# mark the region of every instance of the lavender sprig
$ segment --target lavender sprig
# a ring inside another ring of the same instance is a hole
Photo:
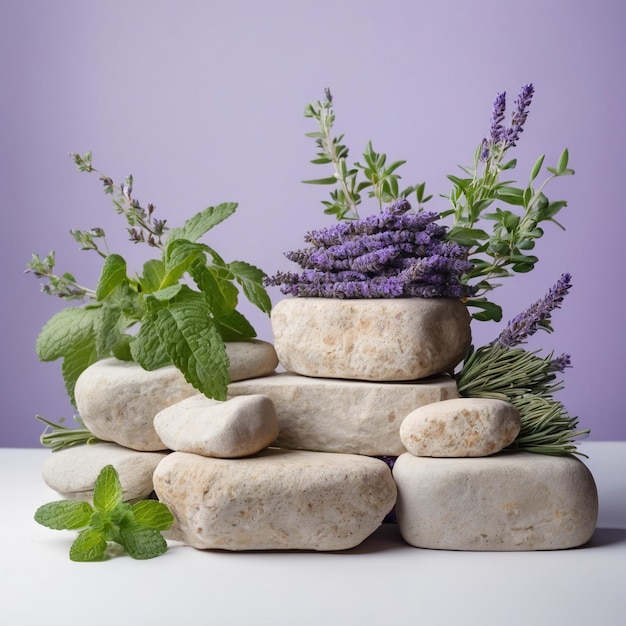
[[[560,306],[572,285],[570,273],[564,273],[553,287],[551,287],[545,296],[534,303],[524,311],[513,318],[494,342],[505,347],[513,347],[522,343],[540,329],[552,332],[550,321],[552,311]]]

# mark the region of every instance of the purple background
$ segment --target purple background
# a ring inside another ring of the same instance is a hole
[[[59,271],[72,271],[81,283],[94,286],[100,267],[99,256],[79,250],[67,230],[104,227],[111,248],[124,254],[137,270],[147,251],[126,242],[123,220],[115,214],[96,177],[77,173],[66,153],[93,151],[95,165],[118,181],[133,172],[136,196],[145,204],[152,201],[173,226],[204,207],[230,200],[239,202],[239,211],[206,239],[227,259],[251,261],[271,274],[278,269],[295,269],[281,253],[302,246],[305,230],[334,223],[321,209],[329,188],[302,185],[299,180],[327,175],[322,167],[309,164],[315,148],[304,133],[314,128],[301,112],[328,85],[335,95],[337,123],[357,161],[368,139],[391,158],[409,161],[400,172],[406,184],[424,180],[435,195],[449,191],[445,175],[471,162],[476,145],[487,131],[492,101],[498,91],[507,90],[510,106],[522,83],[534,82],[537,95],[517,151],[516,179],[523,182],[540,153],[552,165],[567,145],[576,175],[553,184],[549,197],[570,202],[559,218],[568,231],[548,226],[536,250],[541,260],[532,274],[506,280],[493,296],[504,308],[505,322],[540,296],[567,270],[573,274],[574,289],[554,318],[556,333],[535,335],[530,347],[571,353],[574,367],[566,372],[562,400],[595,440],[626,440],[626,423],[620,395],[624,341],[622,316],[624,211],[623,194],[625,5],[621,0],[419,1],[414,0],[169,2],[4,0],[0,7],[2,198],[3,357],[0,445],[35,447],[42,429],[33,416],[38,413],[53,421],[73,415],[61,379],[59,363],[38,363],[34,347],[37,332],[65,303],[40,294],[36,278],[22,274],[30,255],[56,249]],[[269,320],[248,306],[243,307],[262,339],[271,340]],[[500,325],[473,323],[476,344],[496,337]],[[443,209],[447,201],[436,196],[428,208]],[[282,295],[272,289],[274,303]]]

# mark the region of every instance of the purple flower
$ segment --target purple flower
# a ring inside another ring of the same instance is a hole
[[[559,357],[552,359],[551,364],[551,368],[555,371],[560,372],[564,372],[565,369],[571,367],[571,358],[569,354],[562,353]]]
[[[512,115],[511,127],[507,129],[504,135],[505,147],[515,146],[521,132],[523,132],[523,127],[528,115],[530,106],[534,92],[534,88],[532,84],[525,84],[522,88],[515,102],[516,107]]]
[[[555,309],[560,307],[561,303],[571,287],[571,277],[569,273],[564,273],[557,282],[542,299],[538,300],[527,309],[512,319],[494,342],[505,347],[513,347],[524,342],[527,337],[532,336],[538,329],[543,329],[549,332],[552,330],[550,323],[551,312]]]

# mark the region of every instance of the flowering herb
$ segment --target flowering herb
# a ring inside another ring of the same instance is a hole
[[[299,264],[303,271],[298,274],[291,272],[280,272],[265,280],[268,285],[280,285],[282,293],[305,297],[362,298],[393,298],[409,296],[430,297],[467,297],[473,293],[473,288],[460,283],[460,276],[472,266],[465,258],[465,249],[456,243],[445,241],[446,228],[436,223],[437,214],[426,212],[411,214],[409,200],[401,199],[396,201],[380,213],[363,219],[340,223],[328,228],[308,233],[304,239],[312,245],[307,249],[286,253],[287,258]]]
[[[113,196],[114,209],[126,218],[130,240],[135,243],[148,245],[161,255],[144,263],[142,274],[130,278],[124,257],[108,252],[104,230],[70,231],[82,249],[94,251],[105,260],[96,289],[84,287],[69,273],[56,275],[54,251],[43,259],[34,254],[26,270],[46,280],[42,291],[68,300],[87,299],[87,305],[68,307],[52,317],[40,332],[36,346],[39,358],[44,361],[63,359],[62,371],[67,392],[74,403],[74,384],[82,371],[99,359],[114,356],[120,359],[137,361],[147,371],[171,364],[176,366],[190,384],[209,397],[224,401],[228,382],[228,359],[223,341],[244,341],[256,336],[254,328],[237,309],[239,288],[254,305],[269,314],[271,303],[263,284],[264,273],[253,265],[240,261],[226,262],[212,247],[196,241],[236,211],[236,203],[224,203],[204,210],[189,219],[181,228],[168,229],[165,220],[155,219],[153,204],[144,208],[132,195],[133,179],[129,177],[117,187],[110,178],[99,173],[92,165],[91,154],[71,155],[80,172],[98,172],[106,193]],[[130,335],[129,328],[139,325],[139,332]]]
[[[322,202],[325,208],[324,213],[334,215],[339,220],[359,219],[358,207],[361,202],[361,192],[368,190],[368,197],[376,198],[380,211],[384,205],[400,198],[406,198],[414,192],[419,206],[428,201],[432,196],[425,196],[425,183],[420,183],[400,190],[399,183],[400,177],[396,172],[406,161],[396,161],[388,164],[386,154],[376,152],[369,141],[362,155],[364,163],[355,162],[351,168],[347,163],[349,149],[342,143],[344,135],[333,136],[332,132],[335,119],[332,94],[328,88],[324,90],[324,99],[307,105],[304,113],[305,117],[314,119],[318,125],[318,130],[308,133],[307,136],[313,138],[319,151],[311,163],[321,165],[333,164],[333,174],[328,177],[302,181],[308,184],[332,185],[337,188],[330,192],[331,200]]]
[[[163,554],[167,549],[167,544],[161,533],[169,528],[175,519],[166,505],[156,500],[144,500],[131,504],[123,501],[123,492],[117,471],[112,465],[107,465],[101,471],[94,485],[93,506],[85,501],[65,500],[48,503],[38,508],[34,517],[39,524],[57,530],[81,530],[70,548],[70,560],[79,562],[104,560],[109,541],[117,543],[134,559],[150,559]]]
[[[477,320],[500,320],[502,316],[501,306],[487,300],[486,295],[499,285],[492,281],[515,274],[532,271],[539,258],[529,253],[535,246],[535,242],[545,233],[539,225],[545,222],[551,222],[563,228],[554,218],[567,204],[564,200],[550,201],[544,193],[547,184],[555,178],[575,174],[568,166],[569,154],[567,149],[562,151],[556,167],[546,167],[550,175],[536,188],[535,183],[543,167],[544,155],[538,158],[531,170],[527,185],[523,188],[514,186],[514,181],[501,181],[500,176],[516,168],[516,159],[506,160],[508,150],[516,145],[527,119],[534,91],[533,85],[523,85],[516,101],[509,128],[504,126],[506,93],[499,93],[493,103],[489,136],[484,138],[475,153],[473,168],[461,168],[465,177],[447,176],[453,185],[449,198],[452,208],[441,213],[442,217],[453,216],[454,221],[447,238],[468,247],[468,258],[474,265],[462,280],[477,287],[477,295],[466,304],[480,310],[472,315]],[[477,227],[482,219],[493,222],[492,228],[487,230]],[[495,204],[495,211],[486,211]]]
[[[538,351],[530,352],[518,347],[540,329],[551,332],[551,313],[560,306],[571,286],[571,276],[564,273],[546,295],[511,320],[506,327],[493,342],[469,353],[456,377],[459,394],[466,397],[496,398],[508,401],[519,409],[522,423],[520,433],[510,448],[555,455],[578,453],[574,444],[576,438],[588,434],[589,430],[577,431],[578,419],[569,416],[564,406],[552,396],[563,387],[556,376],[570,366],[570,356],[565,354],[555,358],[551,355],[540,357]]]

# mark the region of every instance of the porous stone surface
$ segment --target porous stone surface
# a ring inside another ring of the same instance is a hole
[[[521,452],[502,452],[488,457],[454,459],[418,457],[406,452],[397,459],[392,472],[398,488],[398,499],[395,511],[402,536],[411,545],[422,548],[485,551],[547,550],[573,548],[584,544],[591,538],[597,521],[598,505],[596,485],[590,472],[583,462],[573,456],[557,457]]]
[[[517,408],[504,400],[481,398],[456,398],[417,408],[406,417],[400,428],[401,441],[410,453],[419,456],[448,457],[471,457],[486,456],[500,451],[512,443],[518,435],[521,425],[520,414]]]
[[[154,474],[155,490],[160,500],[169,507],[175,518],[175,527],[171,535],[194,547],[202,549],[249,550],[298,549],[322,551],[347,549],[356,546],[376,530],[393,506],[396,498],[396,488],[389,469],[382,460],[354,455],[331,454],[270,448],[254,456],[235,460],[209,458],[182,452],[174,452],[160,463]]]
[[[258,452],[273,442],[278,434],[278,422],[273,403],[267,396],[255,395],[236,397],[224,402],[210,399],[199,393],[159,412],[154,418],[154,427],[161,440],[172,450],[194,453],[209,457],[232,458],[246,456]]]
[[[46,484],[66,499],[83,500],[92,500],[95,482],[101,470],[107,465],[112,465],[118,473],[126,501],[146,498],[153,490],[153,473],[158,464],[168,455],[163,452],[141,452],[122,447],[113,443],[97,443],[69,448],[52,453],[43,465],[42,476]]]
[[[271,319],[275,348],[280,362],[286,370],[308,376],[376,381],[408,381],[451,371],[465,356],[471,340],[470,319],[466,306],[459,299],[445,298],[349,299],[313,298],[292,298],[279,301],[272,310]]]
[[[270,376],[232,383],[228,387],[228,397],[255,394],[267,395],[275,405],[280,431],[275,445],[283,448],[369,455],[399,455],[406,451],[401,441],[399,431],[401,423],[408,414],[420,406],[458,396],[456,384],[451,377],[443,376],[415,382],[383,383],[330,379],[312,378],[289,373],[281,373]]]
[[[139,364],[110,358],[95,362],[81,374],[76,382],[75,395],[78,411],[89,430],[100,439],[114,442],[126,447],[146,451],[162,450],[167,448],[155,431],[153,421],[156,414],[163,409],[198,393],[194,387],[186,382],[181,372],[172,365],[152,371],[144,370]],[[267,342],[255,340],[247,342],[226,342],[225,347],[230,361],[229,372],[230,379],[235,381],[271,373],[279,363],[273,345]]]
[[[268,375],[276,369],[279,363],[277,355],[273,345],[268,342],[256,339],[251,341],[231,342],[225,342],[225,346],[229,361],[229,375],[231,381],[245,380],[245,379]]]
[[[164,450],[168,447],[161,441],[153,426],[154,417],[161,410],[184,399],[197,394],[197,390],[185,381],[181,373],[175,367],[170,366],[147,372],[138,363],[121,361],[114,359],[104,359],[91,365],[79,376],[75,388],[75,394],[77,409],[87,428],[99,439],[111,441],[132,449],[144,451]]]

